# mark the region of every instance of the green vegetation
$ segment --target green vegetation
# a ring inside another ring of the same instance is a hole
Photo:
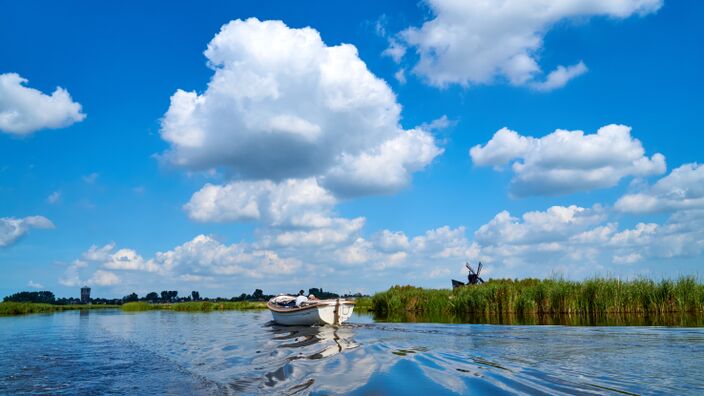
[[[133,312],[153,310],[167,310],[187,312],[208,312],[218,310],[257,310],[266,309],[266,302],[262,301],[200,301],[196,302],[162,303],[134,302],[125,303],[121,306],[123,311]],[[355,310],[359,312],[366,312],[371,310],[372,306],[372,299],[369,297],[360,297],[356,299]]]
[[[162,304],[153,304],[145,302],[131,302],[120,305],[99,304],[85,305],[78,304],[70,305],[62,305],[38,303],[20,302],[4,302],[0,303],[0,315],[18,315],[34,313],[47,313],[71,310],[97,309],[112,308],[121,308],[125,311],[167,310],[191,312],[208,312],[218,310],[251,310],[266,309],[266,302],[239,301],[235,302],[225,301],[220,302],[216,301],[200,301],[198,302],[168,303]]]
[[[31,303],[54,304],[55,302],[55,297],[53,293],[49,291],[38,291],[32,292],[22,291],[5,297],[4,300],[6,302],[18,302]]]
[[[675,281],[671,280],[656,281],[645,279],[639,279],[625,282],[614,279],[595,278],[579,282],[558,279],[492,280],[484,284],[453,289],[425,289],[409,286],[395,286],[385,292],[378,293],[372,297],[372,310],[379,315],[398,316],[411,313],[429,316],[498,315],[581,315],[588,316],[614,314],[662,315],[672,313],[682,313],[699,314],[704,313],[704,285],[692,277],[683,277]]]
[[[355,300],[356,304],[354,310],[357,312],[368,312],[372,310],[372,298],[370,297],[359,297],[355,298]]]
[[[593,315],[589,316],[578,314],[548,314],[544,315],[532,314],[479,314],[431,313],[406,311],[387,314],[380,314],[374,313],[374,318],[381,321],[396,323],[441,323],[464,324],[468,323],[479,324],[512,325],[552,325],[575,326],[665,326],[688,327],[704,327],[704,316],[700,313],[635,314],[631,313],[620,313]]]
[[[152,304],[145,302],[129,302],[121,305],[121,309],[124,311],[134,312],[141,311],[145,311],[153,309],[159,309],[155,307],[158,304]]]
[[[169,310],[187,312],[208,312],[218,310],[253,310],[266,309],[266,302],[244,301],[198,301],[196,302],[166,303],[153,304],[145,302],[130,302],[122,305],[122,310],[130,312],[154,310]]]
[[[46,313],[70,310],[98,309],[113,308],[118,308],[118,305],[83,305],[79,304],[73,305],[60,305],[40,303],[18,302],[9,302],[8,301],[0,303],[0,315],[17,315],[35,313]]]

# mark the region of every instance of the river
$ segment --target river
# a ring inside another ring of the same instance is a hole
[[[360,395],[417,394],[701,394],[704,384],[704,328],[646,327],[517,326],[505,325],[375,323],[370,316],[355,315],[350,323],[336,329],[331,327],[290,328],[273,325],[268,311],[193,313],[158,311],[127,313],[117,310],[90,310],[0,318],[0,394],[296,394],[356,394]]]

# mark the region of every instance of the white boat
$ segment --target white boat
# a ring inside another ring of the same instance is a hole
[[[315,300],[309,301],[302,303],[300,307],[282,305],[295,300],[295,297],[287,296],[277,296],[268,301],[267,306],[271,312],[274,320],[278,324],[291,326],[292,325],[308,326],[317,324],[321,325],[325,324],[338,325],[346,321],[351,317],[355,303],[353,300],[339,299]]]

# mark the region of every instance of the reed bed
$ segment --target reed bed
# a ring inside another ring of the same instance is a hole
[[[35,313],[46,313],[70,310],[100,309],[111,308],[117,308],[117,305],[104,305],[100,304],[90,305],[79,304],[75,305],[61,305],[37,303],[19,302],[0,302],[0,315],[19,315]]]
[[[704,285],[692,277],[682,277],[677,280],[663,280],[658,282],[646,279],[623,281],[617,279],[597,278],[579,282],[557,279],[492,280],[484,284],[464,287],[453,290],[445,289],[426,289],[410,286],[395,286],[387,291],[375,294],[372,299],[372,308],[376,313],[384,315],[397,315],[403,312],[421,312],[427,314],[449,314],[460,315],[471,314],[494,315],[562,315],[566,314],[587,315],[622,314],[704,313]]]
[[[266,309],[266,302],[250,301],[238,301],[234,302],[228,301],[219,302],[213,301],[199,301],[195,302],[165,303],[130,302],[122,305],[122,310],[132,312],[154,310],[170,310],[182,312],[209,312],[219,310],[253,310]]]
[[[371,297],[359,297],[355,299],[355,306],[354,310],[357,312],[368,312],[372,310],[373,310],[372,299]]]

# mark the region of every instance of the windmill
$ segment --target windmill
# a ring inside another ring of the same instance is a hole
[[[479,276],[483,266],[481,262],[479,262],[478,265],[476,273],[474,271],[470,264],[468,263],[465,265],[469,271],[468,280],[468,284],[474,285],[480,283],[485,283],[485,281]]]
[[[452,279],[452,284],[453,288],[461,287],[467,285],[475,285],[481,283],[485,283],[485,281],[480,277],[480,273],[483,267],[481,262],[478,263],[477,271],[475,272],[471,265],[467,262],[465,265],[469,272],[468,276],[468,280],[466,284],[460,281]]]

